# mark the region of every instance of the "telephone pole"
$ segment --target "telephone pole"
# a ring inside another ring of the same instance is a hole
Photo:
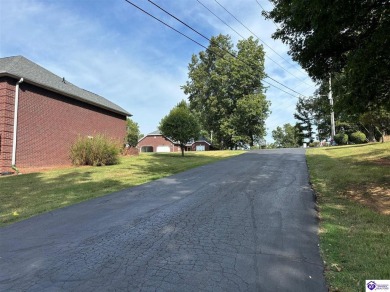
[[[332,93],[331,80],[331,75],[330,73],[329,82],[329,98],[331,109],[331,140],[334,141],[335,131],[335,122],[334,118],[333,101]]]

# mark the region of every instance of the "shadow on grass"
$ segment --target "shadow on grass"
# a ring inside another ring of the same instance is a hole
[[[125,187],[121,181],[109,178],[98,181],[91,179],[92,172],[72,172],[49,178],[40,173],[34,173],[0,179],[0,196],[2,203],[0,207],[0,226],[5,224],[22,220],[30,217],[39,214],[97,197]]]
[[[168,154],[141,155],[137,157],[123,157],[120,164],[116,165],[100,167],[81,167],[38,173],[33,173],[16,176],[0,178],[0,199],[2,203],[0,207],[0,225],[18,221],[39,214],[101,196],[171,175],[199,166],[224,159],[226,157],[210,156],[205,156],[188,153],[183,157],[179,154]]]
[[[390,224],[390,217],[379,213],[384,211],[376,208],[378,204],[384,206],[381,202],[390,188],[390,171],[388,166],[375,164],[372,161],[388,156],[385,146],[377,145],[373,147],[369,145],[333,148],[330,155],[329,149],[315,150],[307,156],[311,179],[317,194],[321,221],[320,226],[321,249],[326,265],[325,275],[331,287],[330,291],[348,291],[360,291],[364,285],[360,279],[369,279],[373,275],[379,278],[385,278],[389,276],[390,266],[390,253],[384,248],[390,244],[389,228]],[[370,262],[372,258],[378,259],[374,265]],[[360,150],[354,152],[355,147]],[[348,152],[342,151],[348,148]]]

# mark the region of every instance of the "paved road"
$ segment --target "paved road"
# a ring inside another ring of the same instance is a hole
[[[308,175],[303,149],[287,150],[249,152],[237,157],[194,169],[174,176],[46,214],[0,229],[0,291],[301,291],[327,291],[323,276],[323,268],[318,248],[316,212],[312,192],[308,183]]]

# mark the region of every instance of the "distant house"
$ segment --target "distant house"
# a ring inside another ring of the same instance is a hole
[[[11,171],[11,164],[19,168],[65,165],[70,165],[69,148],[78,136],[93,136],[98,133],[105,134],[123,144],[126,133],[126,117],[132,115],[119,106],[100,96],[80,88],[20,55],[15,57],[0,58],[0,172]]]
[[[158,130],[148,134],[139,140],[137,147],[138,147],[140,152],[181,152],[180,144],[161,134]],[[185,144],[185,151],[206,151],[211,150],[211,144],[203,138],[199,138],[201,139],[191,141]]]
[[[180,145],[177,143],[166,137],[162,135],[160,131],[157,130],[148,134],[139,140],[137,146],[140,152],[180,152],[181,150]]]
[[[212,150],[212,146],[211,143],[207,141],[204,137],[199,138],[199,139],[191,141],[186,144],[186,151],[207,151]]]

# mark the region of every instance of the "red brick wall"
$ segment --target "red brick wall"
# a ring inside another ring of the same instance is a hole
[[[210,145],[208,143],[199,141],[200,142],[196,142],[192,144],[192,149],[190,150],[195,151],[196,151],[196,146],[201,145],[205,146],[205,151],[209,151],[210,149]]]
[[[10,170],[9,167],[11,165],[12,147],[13,125],[14,102],[15,88],[16,81],[10,78],[0,77],[0,172]]]
[[[142,151],[142,147],[145,146],[152,146],[153,148],[153,152],[156,152],[157,146],[170,146],[171,152],[176,152],[181,151],[179,146],[175,145],[169,140],[163,136],[161,135],[150,135],[152,136],[147,136],[142,139],[138,144],[137,147],[140,149],[140,153]]]
[[[29,84],[25,82],[20,85],[16,162],[16,166],[21,168],[46,166],[65,165],[70,165],[69,154],[69,149],[71,145],[79,135],[84,136],[93,136],[99,133],[104,134],[112,138],[116,139],[119,143],[123,143],[126,132],[125,116],[113,113],[105,110]],[[16,80],[13,80],[12,86],[12,90],[8,90],[7,98],[12,100],[12,107],[14,97]],[[1,168],[8,167],[11,163],[11,158],[7,156],[1,163]],[[4,86],[1,81],[0,96]],[[11,146],[12,144],[12,133],[11,135]]]

